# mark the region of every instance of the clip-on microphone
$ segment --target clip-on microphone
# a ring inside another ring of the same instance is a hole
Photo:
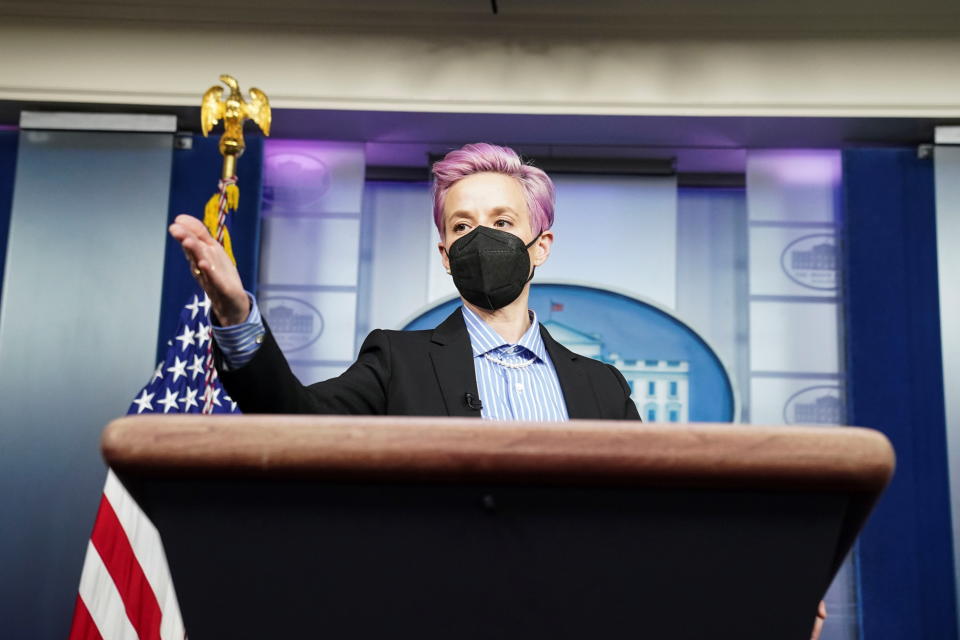
[[[468,407],[473,410],[478,411],[482,411],[482,401],[471,393],[467,392],[464,397],[465,402]]]

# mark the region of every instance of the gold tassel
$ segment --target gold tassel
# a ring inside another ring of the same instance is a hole
[[[204,213],[204,224],[214,238],[217,236],[217,229],[219,218],[219,194],[214,194],[208,201],[205,206]],[[239,201],[239,189],[235,184],[227,185],[226,192],[226,199],[227,211],[236,211]],[[224,228],[224,240],[223,245],[226,253],[230,258],[232,262],[236,265],[236,260],[233,253],[231,241],[228,228]]]

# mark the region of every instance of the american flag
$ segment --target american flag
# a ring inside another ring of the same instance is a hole
[[[85,557],[70,635],[70,640],[154,640],[184,640],[186,635],[159,533],[113,473],[109,471]],[[206,295],[197,294],[181,311],[175,337],[169,341],[165,358],[158,365],[151,379],[131,403],[128,414],[155,413],[200,413],[203,405],[205,372],[204,366],[211,339],[210,302]],[[226,395],[214,371],[212,387],[213,413],[239,413],[236,403]]]

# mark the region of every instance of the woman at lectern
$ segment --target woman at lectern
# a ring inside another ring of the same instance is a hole
[[[461,296],[462,305],[432,331],[372,331],[363,343],[357,360],[339,377],[305,386],[294,376],[259,311],[255,298],[244,290],[236,267],[198,219],[183,214],[168,229],[182,246],[193,273],[210,298],[213,310],[216,363],[223,385],[244,413],[374,414],[477,417],[506,420],[560,421],[568,419],[640,419],[625,379],[614,366],[573,353],[554,340],[528,307],[530,283],[537,267],[547,262],[553,242],[554,186],[544,171],[524,163],[512,149],[481,143],[454,150],[433,166],[434,219],[440,236],[438,251]],[[811,640],[818,639],[826,613],[821,601]]]
[[[530,282],[536,269],[548,259],[553,241],[554,186],[544,171],[524,163],[512,149],[480,143],[454,150],[433,166],[434,219],[440,236],[438,247],[443,264],[460,293],[463,305],[432,331],[374,331],[365,339],[356,362],[337,378],[305,386],[294,377],[251,295],[245,291],[235,266],[198,219],[181,214],[170,227],[170,233],[181,243],[193,272],[212,302],[217,369],[225,388],[244,413],[291,413],[477,416],[489,419],[557,421],[575,418],[640,420],[626,381],[614,366],[573,353],[554,340],[528,307]]]

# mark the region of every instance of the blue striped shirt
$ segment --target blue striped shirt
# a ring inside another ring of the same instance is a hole
[[[248,292],[248,297],[251,303],[251,309],[245,322],[239,324],[226,327],[213,326],[213,335],[224,357],[224,362],[226,370],[235,370],[245,365],[253,358],[262,342],[265,331],[258,305],[253,295]]]
[[[470,338],[479,397],[482,403],[481,416],[485,419],[502,420],[563,421],[569,418],[556,371],[543,342],[535,312],[530,311],[531,325],[516,344],[509,344],[475,313],[465,306],[461,308]],[[530,365],[514,368],[529,361]]]
[[[496,420],[563,421],[569,418],[556,371],[543,342],[535,312],[530,311],[531,325],[516,344],[509,343],[500,336],[475,313],[466,307],[461,307],[471,344],[479,397],[482,403],[481,418]],[[251,310],[246,322],[228,327],[213,327],[214,337],[224,356],[224,363],[228,370],[242,367],[254,357],[262,341],[265,330],[255,298],[250,293]]]

